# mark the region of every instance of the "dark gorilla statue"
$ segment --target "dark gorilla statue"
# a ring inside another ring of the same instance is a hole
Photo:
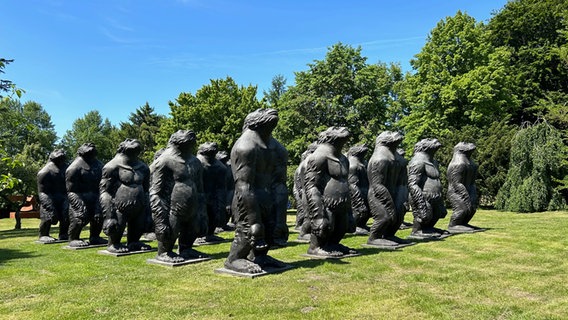
[[[442,195],[442,185],[440,179],[439,166],[438,162],[434,159],[434,154],[443,145],[436,139],[424,139],[415,144],[414,154],[408,165],[408,184],[410,196],[410,202],[414,215],[413,229],[410,236],[417,239],[425,239],[441,236],[444,231],[434,227],[438,220],[445,217],[447,214]]]
[[[476,147],[473,143],[459,142],[454,148],[453,156],[447,170],[448,186],[448,190],[447,195],[453,211],[449,224],[448,229],[451,233],[471,232],[481,229],[471,225],[469,223],[476,211],[477,207],[477,193],[475,184],[475,180],[477,175],[477,164],[470,158]]]
[[[192,153],[196,143],[196,134],[190,130],[180,130],[171,135],[166,149],[154,161],[150,166],[151,176],[150,196],[152,215],[154,220],[156,237],[158,241],[158,251],[156,260],[173,263],[178,263],[188,259],[206,258],[205,254],[192,249],[193,244],[197,237],[204,233],[207,218],[205,213],[202,176],[203,170],[201,163]],[[175,242],[178,238],[178,254],[173,252]]]
[[[235,236],[228,257],[225,262],[225,268],[235,271],[246,273],[260,273],[265,269],[271,267],[279,268],[287,266],[280,261],[268,256],[269,242],[264,236],[272,237],[275,220],[273,208],[275,204],[271,192],[276,163],[275,157],[278,153],[275,149],[279,147],[272,137],[272,133],[278,122],[278,112],[273,109],[259,109],[248,114],[244,121],[243,132],[234,145],[231,152],[231,165],[235,183],[235,188],[232,207],[235,217],[236,227]]]
[[[309,240],[311,233],[311,223],[305,195],[304,185],[305,183],[305,176],[306,158],[314,152],[317,147],[317,141],[309,145],[306,151],[303,152],[301,156],[301,161],[294,174],[294,185],[293,192],[296,202],[296,222],[295,229],[300,231],[298,238],[300,240]]]
[[[145,229],[149,208],[149,167],[138,158],[143,149],[141,143],[135,139],[127,139],[120,143],[115,157],[102,168],[102,177],[100,185],[100,199],[102,210],[105,215],[104,230],[105,234],[109,236],[108,251],[118,253],[131,251],[150,250],[150,246],[139,241]],[[127,246],[121,245],[121,238],[127,225]]]
[[[350,185],[351,202],[353,213],[353,217],[356,229],[355,234],[362,235],[369,235],[369,228],[367,225],[370,215],[368,197],[369,185],[369,181],[367,173],[367,162],[365,159],[368,149],[366,145],[358,145],[350,148],[348,152],[349,170],[349,176],[348,180]]]
[[[67,167],[65,150],[57,149],[52,152],[46,165],[38,172],[37,177],[38,194],[40,209],[39,241],[45,243],[51,243],[57,240],[50,236],[50,226],[59,223],[59,233],[58,240],[68,240],[69,218],[69,205],[66,192],[65,179],[65,172]]]
[[[215,231],[218,226],[222,225],[221,221],[224,216],[226,196],[226,168],[216,157],[218,150],[217,143],[213,142],[207,142],[199,145],[197,157],[201,163],[203,168],[203,184],[205,200],[205,206],[208,220],[207,223],[207,231],[205,236],[196,240],[201,243],[222,241],[223,239],[215,235]]]
[[[288,152],[284,146],[275,139],[271,138],[270,143],[273,154],[272,157],[274,160],[274,169],[272,177],[271,190],[274,201],[273,209],[274,213],[272,214],[275,218],[275,224],[273,234],[270,238],[275,246],[286,246],[289,236],[289,231],[287,223],[288,195],[288,190],[286,185],[287,179],[287,172]]]
[[[397,132],[384,131],[376,139],[376,144],[374,152],[369,161],[368,172],[370,182],[369,195],[369,202],[374,220],[368,240],[368,244],[384,246],[396,246],[407,243],[407,242],[395,236],[403,221],[406,210],[405,203],[407,200],[408,191],[406,187],[407,182],[406,163],[405,159],[396,151],[404,136]]]
[[[358,252],[339,243],[349,228],[349,218],[351,214],[351,202],[348,178],[349,172],[349,163],[347,157],[342,154],[342,148],[350,137],[350,133],[346,127],[330,127],[319,134],[317,150],[306,158],[305,181],[304,189],[311,222],[311,232],[310,243],[307,254],[328,257],[340,257],[344,255],[357,253]]]
[[[104,219],[99,200],[99,188],[102,172],[102,164],[97,158],[97,151],[94,143],[86,143],[78,148],[76,157],[66,170],[66,185],[69,202],[70,227],[69,232],[70,247],[81,247],[92,245],[106,244],[108,241],[100,237]],[[83,228],[90,222],[90,235],[88,243],[80,239],[80,234]]]
[[[223,229],[225,231],[230,231],[234,230],[234,222],[235,220],[233,216],[231,206],[233,198],[234,190],[234,181],[230,164],[230,159],[229,155],[226,151],[222,150],[217,153],[216,158],[224,164],[225,168],[225,181],[226,186],[225,207],[225,211],[223,216],[218,227]]]

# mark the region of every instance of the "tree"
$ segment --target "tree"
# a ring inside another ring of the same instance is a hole
[[[278,101],[278,109],[280,113],[281,121],[274,134],[277,139],[287,146],[292,163],[299,163],[300,156],[307,146],[316,139],[318,133],[330,126],[347,126],[353,133],[352,143],[365,142],[372,145],[375,137],[382,130],[386,128],[388,110],[393,102],[392,89],[395,83],[402,78],[400,67],[394,64],[387,65],[383,63],[371,64],[366,63],[366,58],[361,55],[361,47],[356,48],[338,43],[329,48],[324,60],[308,64],[309,70],[295,73],[295,85],[288,88]]]
[[[458,11],[454,17],[448,17],[437,24],[428,37],[427,43],[410,63],[416,72],[406,78],[404,97],[410,107],[409,114],[399,122],[406,134],[405,140],[409,148],[422,138],[429,137],[447,136],[465,126],[470,125],[480,128],[486,127],[493,122],[507,117],[516,107],[518,103],[510,83],[511,77],[507,70],[510,53],[503,49],[495,49],[488,40],[485,26],[466,14]]]
[[[146,101],[146,105],[139,107],[136,111],[130,114],[128,122],[121,122],[120,125],[119,135],[121,140],[128,138],[139,139],[144,147],[144,152],[141,156],[142,160],[147,163],[151,163],[153,159],[153,155],[156,147],[156,137],[159,132],[161,123],[165,118],[164,116],[156,114],[153,108]]]
[[[568,155],[565,151],[561,136],[557,129],[545,122],[541,122],[518,131],[513,139],[511,149],[510,166],[505,183],[499,191],[496,201],[496,207],[501,210],[517,212],[537,212],[541,211],[566,209],[566,202],[559,193],[557,180],[563,177],[566,173],[566,168],[561,163]]]
[[[568,3],[564,0],[515,0],[509,2],[491,18],[488,24],[490,40],[495,47],[500,47],[509,52],[512,72],[515,76],[513,80],[518,88],[516,92],[522,103],[522,107],[513,119],[519,124],[525,121],[533,121],[543,114],[537,107],[536,111],[533,107],[550,92],[568,92],[568,70],[562,62],[562,53],[568,42],[565,17],[568,10]]]
[[[63,137],[61,142],[69,157],[73,158],[78,148],[84,143],[91,142],[96,145],[99,160],[106,162],[112,159],[120,142],[117,128],[111,124],[107,118],[103,119],[99,111],[95,110],[87,113],[81,118],[76,119],[72,125],[72,129],[67,131]]]
[[[3,207],[8,206],[17,211],[23,203],[11,203],[9,196],[18,195],[26,197],[37,193],[36,174],[48,159],[49,154],[53,149],[57,137],[50,116],[38,103],[31,101],[22,105],[20,101],[10,98],[0,99],[0,113],[4,122],[0,129],[0,170],[1,174],[0,183],[0,196]]]
[[[287,79],[282,75],[276,75],[271,82],[271,88],[267,91],[263,91],[263,101],[268,104],[272,108],[277,109],[279,100],[286,91],[286,83]]]
[[[229,150],[241,133],[244,119],[247,114],[263,106],[263,104],[256,99],[257,87],[250,85],[246,87],[237,85],[230,76],[224,79],[210,80],[209,84],[202,87],[194,95],[190,93],[180,93],[175,102],[170,102],[170,117],[164,121],[157,139],[158,147],[165,147],[171,134],[180,129],[192,129],[197,133],[198,143],[210,141],[217,142],[220,150]]]

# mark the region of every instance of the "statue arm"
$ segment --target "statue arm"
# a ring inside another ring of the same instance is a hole
[[[321,181],[324,171],[324,161],[327,160],[320,157],[309,157],[306,161],[306,167],[304,179],[304,192],[306,198],[307,208],[305,208],[311,221],[312,227],[312,231],[316,234],[321,234],[323,230],[327,227],[326,218],[322,190],[320,189]]]
[[[255,217],[259,214],[259,210],[254,189],[254,182],[256,178],[255,171],[257,158],[254,150],[237,150],[232,157],[234,162],[232,166],[235,184],[234,195],[238,199],[237,203],[236,214],[240,216],[243,213],[249,216],[251,221],[256,221]],[[240,220],[242,217],[235,217]]]
[[[456,165],[450,165],[447,170],[448,185],[451,187],[448,190],[448,195],[450,199],[459,199],[459,202],[463,205],[465,205],[467,210],[470,210],[472,205],[470,195],[467,188],[463,183],[464,179],[464,174],[466,169],[465,165],[460,164]],[[454,201],[452,201],[452,205],[454,205]]]
[[[388,189],[384,185],[387,180],[388,170],[388,162],[384,161],[374,161],[369,164],[369,168],[368,173],[370,185],[370,193],[374,199],[378,200],[382,205],[388,216],[392,217],[396,214],[394,202],[390,193]]]
[[[40,206],[41,213],[47,217],[45,218],[50,218],[54,217],[55,213],[55,206],[51,197],[47,193],[47,185],[49,185],[49,176],[46,171],[45,173],[42,169],[37,176],[38,194],[38,198]]]
[[[118,180],[118,168],[114,166],[112,162],[110,162],[102,168],[102,174],[99,186],[99,190],[100,194],[99,196],[101,207],[102,213],[106,219],[117,219],[116,212],[113,202],[113,199],[115,195],[116,189],[114,186]]]
[[[174,182],[171,170],[163,160],[157,159],[153,165],[153,170],[151,173],[151,179],[152,183],[149,191],[150,205],[155,227],[156,238],[160,241],[164,241],[170,238],[171,229],[169,225],[170,199],[169,195],[172,191]]]
[[[413,212],[415,212],[415,218],[419,220],[420,222],[424,220],[428,217],[432,215],[432,209],[431,207],[424,197],[422,188],[421,183],[421,178],[424,173],[425,175],[425,168],[424,164],[414,164],[410,163],[408,167],[408,185],[409,191],[412,201]]]
[[[84,219],[86,214],[86,206],[80,194],[80,189],[79,187],[81,182],[79,178],[80,178],[81,173],[79,168],[70,165],[66,172],[66,184],[69,206],[75,217],[80,219]]]

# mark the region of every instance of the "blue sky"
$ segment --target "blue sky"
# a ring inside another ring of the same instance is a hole
[[[74,120],[93,110],[98,110],[115,125],[127,120],[130,113],[147,102],[160,114],[169,114],[168,101],[173,100],[182,92],[194,93],[212,79],[231,77],[240,85],[257,85],[259,94],[269,89],[272,78],[279,74],[286,76],[288,85],[294,85],[294,72],[308,70],[307,63],[324,59],[327,48],[338,42],[361,47],[368,63],[397,62],[406,70],[410,71],[409,60],[421,50],[430,31],[441,20],[460,10],[485,23],[494,11],[502,8],[507,0],[396,0],[374,1],[299,0],[279,1],[179,0],[34,0],[6,0],[0,8],[0,57],[16,60],[6,68],[2,78],[11,80],[26,91],[22,101],[32,100],[41,104],[50,115],[60,138],[71,127]]]

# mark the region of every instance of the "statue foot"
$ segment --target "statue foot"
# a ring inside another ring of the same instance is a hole
[[[483,228],[475,226],[469,224],[465,224],[465,226],[472,228],[475,230],[483,230]]]
[[[307,254],[325,257],[340,257],[344,255],[341,251],[333,250],[326,250],[320,247],[315,247],[317,248],[308,248]]]
[[[128,247],[125,246],[121,244],[111,244],[107,247],[107,251],[109,252],[116,253],[125,253],[129,251]]]
[[[355,233],[353,234],[358,235],[369,235],[369,229],[367,228],[360,227],[356,227]]]
[[[214,231],[215,235],[216,234],[226,231],[221,227],[216,227]]]
[[[153,248],[149,245],[139,241],[137,242],[129,243],[127,247],[128,249],[128,251],[143,251],[150,250]]]
[[[153,241],[157,239],[156,236],[157,235],[153,232],[147,232],[149,233],[144,233],[142,237],[146,240],[151,241]]]
[[[179,257],[180,256],[187,260],[204,258],[208,258],[209,256],[196,250],[191,248],[188,248],[183,250],[179,253]]]
[[[45,243],[52,243],[56,241],[56,239],[50,236],[40,236],[39,239],[40,242]]]
[[[165,253],[158,254],[155,259],[159,261],[170,263],[180,263],[184,261],[184,258],[180,256],[173,252],[163,252]]]
[[[366,244],[378,246],[383,246],[388,247],[390,246],[395,247],[399,245],[400,244],[396,242],[385,238],[380,238],[376,239],[369,239]]]
[[[69,247],[84,247],[89,246],[89,243],[83,240],[79,239],[77,240],[73,240],[69,242]]]
[[[259,255],[261,256],[256,256],[254,262],[263,268],[271,267],[276,268],[282,268],[287,266],[285,263],[270,256],[266,255]]]
[[[309,241],[311,237],[311,234],[310,233],[306,233],[304,234],[300,233],[298,236],[298,240],[305,241]]]
[[[287,245],[287,241],[283,239],[274,239],[273,242],[274,240],[273,246],[276,247],[286,247]]]
[[[358,251],[354,249],[348,247],[342,244],[338,243],[338,244],[332,246],[332,248],[343,253],[344,255],[351,254],[358,254]]]
[[[431,233],[429,232],[425,232],[421,230],[419,230],[417,231],[411,232],[410,237],[414,238],[415,239],[422,239],[426,240],[431,239],[436,239],[440,237],[440,234]]]
[[[264,240],[265,239],[260,239],[262,240],[255,240],[251,241],[252,243],[253,249],[259,251],[266,250],[270,247],[269,246]]]
[[[410,244],[411,242],[412,241],[405,240],[396,236],[388,236],[390,237],[385,237],[385,239],[392,241],[398,244]]]
[[[248,273],[252,273],[254,274],[263,272],[262,268],[257,264],[253,262],[246,259],[237,259],[231,262],[227,261],[225,261],[225,266],[226,268],[237,272]]]
[[[205,237],[205,241],[208,242],[221,242],[225,240],[224,238],[217,236],[213,234],[214,235],[209,235]]]
[[[89,244],[91,245],[95,245],[108,244],[108,240],[105,239],[99,236],[95,236],[97,237],[90,237],[89,240]]]

